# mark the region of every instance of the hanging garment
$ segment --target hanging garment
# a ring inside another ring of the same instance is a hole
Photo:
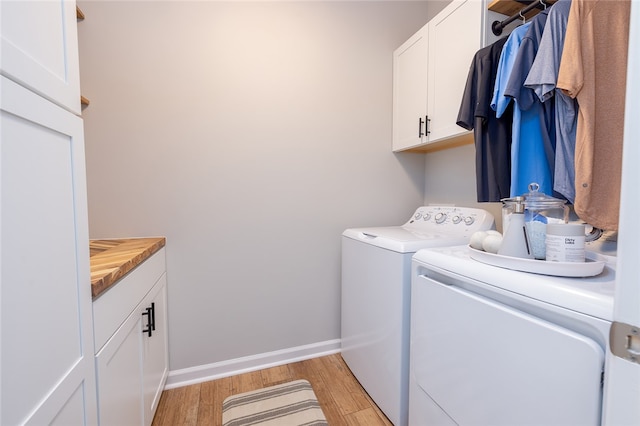
[[[495,111],[498,117],[502,117],[512,99],[503,95],[505,89],[507,84],[512,67],[517,55],[520,44],[530,25],[530,21],[512,30],[501,52],[491,104],[491,108]]]
[[[552,103],[543,104],[531,89],[523,85],[534,61],[545,25],[549,9],[544,9],[531,20],[531,24],[521,42],[503,96],[512,97],[515,102],[514,108],[519,111],[520,117],[519,128],[514,127],[513,131],[514,135],[519,132],[517,142],[515,136],[512,145],[512,165],[517,164],[517,173],[512,175],[511,190],[512,196],[522,195],[528,192],[530,183],[535,182],[539,184],[540,191],[553,197],[553,174],[555,159],[555,132],[554,125],[555,117]]]
[[[575,197],[575,168],[574,157],[578,106],[577,101],[556,88],[556,84],[564,43],[567,19],[571,5],[571,0],[559,0],[550,9],[536,56],[525,82],[525,86],[533,90],[542,103],[549,102],[554,103],[555,111],[555,132],[556,146],[555,150],[554,183],[553,189],[573,204]]]
[[[576,180],[575,212],[582,220],[596,227],[607,230],[617,230],[620,198],[621,169],[629,27],[630,0],[573,0],[567,22],[567,27],[557,86],[570,96],[577,99],[579,106],[576,136],[575,165]]]
[[[510,148],[511,142],[512,108],[508,109],[500,118],[496,117],[496,112],[490,108],[500,55],[507,38],[505,37],[488,46],[481,49],[476,53],[471,64],[457,120],[458,125],[468,130],[474,130],[477,202],[497,202],[504,198],[509,197],[510,183]]]

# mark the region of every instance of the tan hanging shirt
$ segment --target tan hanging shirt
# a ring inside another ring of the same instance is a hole
[[[575,168],[575,179],[576,194],[574,206],[577,215],[584,221],[596,227],[608,230],[618,230],[624,117],[628,47],[630,0],[573,0],[567,22],[567,27],[557,86],[570,96],[577,99],[579,108],[576,137]]]

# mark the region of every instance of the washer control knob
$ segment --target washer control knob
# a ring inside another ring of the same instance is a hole
[[[458,216],[454,216],[452,220],[453,223],[456,224],[460,223],[463,220],[461,216],[457,215]]]
[[[466,217],[464,221],[466,225],[471,225],[475,222],[475,218],[470,216],[468,217]]]
[[[417,212],[414,216],[415,221],[416,220],[419,220],[421,218],[422,214],[421,212]]]
[[[425,213],[423,216],[423,220],[426,221],[427,221],[431,218],[431,214],[429,213]]]
[[[439,212],[441,213],[437,213],[435,217],[435,222],[438,224],[444,223],[447,217],[447,216],[445,213]]]

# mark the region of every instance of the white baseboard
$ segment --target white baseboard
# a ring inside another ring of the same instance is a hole
[[[166,382],[165,389],[170,389],[217,379],[258,370],[328,355],[340,352],[341,343],[340,339],[327,341],[255,355],[204,365],[170,371]]]

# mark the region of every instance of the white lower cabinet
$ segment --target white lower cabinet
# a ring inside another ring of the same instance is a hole
[[[167,332],[168,328],[167,319],[167,295],[166,276],[164,273],[159,282],[154,288],[148,298],[151,302],[154,314],[154,324],[151,336],[147,333],[145,338],[143,338],[142,362],[143,368],[143,381],[144,425],[147,426],[151,425],[168,373],[168,343]],[[148,306],[148,303],[143,303],[143,306]]]
[[[99,425],[104,426],[138,425],[150,426],[168,373],[167,322],[166,318],[167,296],[165,265],[165,250],[161,249],[120,281],[94,302],[94,312],[96,343],[96,361]]]
[[[108,343],[96,356],[98,382],[99,420],[101,425],[142,425],[143,421],[141,405],[142,374],[142,364],[140,359],[142,319],[136,315],[131,315]]]

